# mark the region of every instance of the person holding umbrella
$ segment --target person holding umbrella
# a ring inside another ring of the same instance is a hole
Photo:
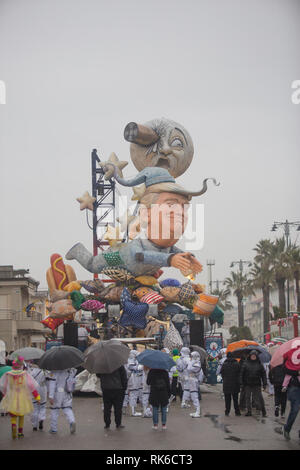
[[[248,410],[246,416],[252,416],[251,407],[251,394],[255,402],[255,403],[259,404],[263,417],[266,417],[266,412],[264,400],[261,391],[261,385],[263,385],[263,389],[265,390],[267,383],[266,373],[264,368],[258,357],[258,352],[253,349],[250,353],[248,358],[243,365],[241,370],[240,381],[241,385],[245,387],[246,401],[246,405]]]
[[[52,371],[49,375],[49,400],[51,407],[51,427],[49,432],[52,434],[57,434],[57,423],[60,410],[62,410],[70,426],[70,431],[73,435],[76,431],[76,425],[74,413],[72,408],[73,394],[75,383],[76,368],[71,368],[69,369]]]
[[[163,430],[167,429],[166,423],[167,421],[167,408],[171,394],[171,390],[168,371],[176,364],[169,355],[161,351],[155,350],[145,350],[137,356],[137,361],[149,370],[147,379],[147,383],[150,387],[149,403],[152,405],[153,419],[153,429],[158,430],[159,412],[161,409],[162,417],[162,428]]]
[[[283,428],[275,428],[275,432],[283,433],[285,439],[290,441],[290,432],[296,419],[300,409],[300,382],[299,378],[300,370],[300,337],[295,340],[290,340],[288,346],[286,342],[283,348],[281,345],[279,352],[279,360],[284,361],[284,369],[286,374],[284,378],[282,392],[287,392],[287,398],[290,402],[291,405],[289,414],[286,422]],[[271,361],[275,367],[278,361],[274,354]],[[300,430],[298,433],[300,439]]]
[[[231,398],[233,401],[236,417],[241,415],[239,407],[238,398],[240,387],[239,379],[240,373],[240,366],[238,362],[233,357],[232,352],[228,352],[226,359],[223,363],[221,367],[220,373],[222,377],[223,385],[223,389],[225,401],[225,415],[229,416],[230,411],[231,407]]]
[[[127,385],[127,374],[124,365],[126,363],[130,353],[130,349],[117,340],[111,340],[98,342],[87,349],[84,354],[85,356],[84,367],[91,373],[95,373],[100,380],[104,407],[104,415],[105,429],[110,429],[111,421],[111,412],[113,406],[116,428],[119,429],[125,428],[122,424],[122,407]]]
[[[99,379],[101,383],[102,395],[104,407],[104,415],[105,429],[110,429],[111,421],[111,416],[112,406],[114,409],[114,413],[116,428],[121,429],[125,427],[122,424],[122,407],[126,389],[127,387],[127,377],[126,370],[122,364],[118,369],[111,373],[107,373],[103,374],[99,373],[96,374]]]
[[[75,418],[72,407],[73,393],[75,382],[76,368],[83,363],[84,359],[83,353],[78,349],[72,346],[63,345],[65,346],[54,346],[47,351],[42,357],[39,362],[39,367],[50,372],[47,378],[49,382],[48,396],[51,407],[51,415],[50,434],[57,434],[57,423],[60,410],[62,410],[70,426],[70,431],[73,435],[76,431],[76,427]]]

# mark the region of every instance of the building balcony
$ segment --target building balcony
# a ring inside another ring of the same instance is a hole
[[[25,315],[21,313],[16,313],[17,330],[29,331],[28,330],[35,332],[37,331],[40,332],[45,330],[44,325],[40,322],[44,319],[43,318],[42,314],[38,312],[33,312],[27,318]]]
[[[22,331],[41,332],[45,332],[45,326],[40,322],[44,319],[42,313],[38,312],[31,312],[30,316],[26,316],[23,312],[19,312],[9,311],[5,311],[1,311],[0,319],[7,322],[12,321],[16,322],[16,326],[17,330]]]

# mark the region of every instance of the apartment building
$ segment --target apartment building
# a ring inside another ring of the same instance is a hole
[[[31,346],[43,348],[45,341],[45,334],[51,331],[40,322],[46,317],[46,306],[48,295],[48,291],[38,291],[39,282],[29,276],[29,270],[23,269],[15,270],[12,265],[7,266],[0,266],[0,340],[4,341],[8,352],[23,347]],[[32,308],[26,308],[31,304]]]

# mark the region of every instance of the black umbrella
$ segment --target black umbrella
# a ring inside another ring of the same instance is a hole
[[[258,355],[259,358],[262,363],[266,363],[270,362],[271,358],[271,356],[269,352],[263,347],[258,345],[253,345],[242,348],[239,348],[233,351],[232,354],[234,358],[240,358],[248,356],[252,350],[253,350],[257,351]]]
[[[85,358],[84,367],[91,373],[111,373],[118,369],[119,367],[127,362],[130,353],[130,349],[128,347],[114,339],[106,341],[101,341],[89,347],[84,353]]]
[[[84,357],[82,352],[78,349],[72,346],[63,345],[65,346],[53,346],[47,351],[45,353],[39,362],[39,368],[47,370],[63,370],[68,369],[73,367],[77,367],[84,362]]]

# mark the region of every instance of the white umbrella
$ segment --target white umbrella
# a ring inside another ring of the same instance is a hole
[[[40,359],[45,353],[46,352],[38,348],[32,347],[24,347],[26,348],[21,348],[16,350],[12,353],[10,354],[9,359],[13,360],[20,356],[24,357],[24,361]]]

